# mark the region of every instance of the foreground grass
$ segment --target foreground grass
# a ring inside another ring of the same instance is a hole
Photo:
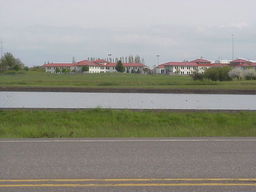
[[[8,72],[0,74],[0,86],[5,87],[72,87],[95,88],[138,88],[177,89],[225,89],[256,90],[256,80],[246,81],[247,80],[235,81],[216,82],[208,80],[198,81],[193,81],[190,76],[178,76],[156,75],[127,74],[114,73],[100,74],[51,74],[43,72],[39,72],[31,71],[27,72],[23,71],[21,72]]]
[[[220,112],[216,113],[196,112],[162,112],[144,111],[140,112],[112,110],[95,109],[93,110],[69,111],[38,111],[22,110],[0,111],[0,138],[38,138],[83,137],[188,137],[219,136],[231,137],[239,136],[256,136],[256,112],[244,112],[230,113]]]

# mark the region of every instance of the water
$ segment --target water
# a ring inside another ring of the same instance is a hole
[[[210,94],[170,94],[148,93],[85,93],[63,92],[0,92],[0,108],[79,108],[95,108],[128,109],[194,109],[217,110],[256,110],[256,95],[250,95]]]

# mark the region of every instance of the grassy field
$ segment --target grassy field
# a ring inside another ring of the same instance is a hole
[[[167,112],[145,111],[136,112],[132,111],[106,110],[98,109],[92,110],[64,111],[52,111],[10,110],[4,110],[0,111],[0,138],[40,138],[44,137],[48,138],[89,137],[191,137],[214,136],[236,137],[237,136],[256,136],[256,112],[242,112],[230,113],[220,112],[216,113],[196,112]]]
[[[16,72],[18,73],[12,72],[5,73],[0,74],[0,87],[71,87],[94,88],[141,88],[174,89],[225,89],[230,90],[234,89],[247,90],[256,90],[256,80],[247,81],[243,80],[239,81],[234,81],[216,82],[208,80],[198,81],[193,81],[190,76],[177,76],[155,75],[127,74],[114,73],[102,74],[51,74],[43,72],[35,72],[31,71],[27,72]]]

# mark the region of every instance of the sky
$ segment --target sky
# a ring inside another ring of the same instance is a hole
[[[3,51],[13,53],[15,57],[19,58],[28,66],[36,66],[41,65],[45,62],[72,62],[73,57],[78,61],[89,57],[104,58],[110,53],[115,57],[134,55],[139,55],[144,58],[147,65],[152,67],[158,63],[156,55],[160,55],[159,64],[171,61],[191,60],[202,57],[209,60],[224,59],[232,59],[232,33],[234,37],[235,58],[243,58],[256,60],[256,18],[255,14],[256,0],[250,0],[0,0],[0,39],[3,43]]]

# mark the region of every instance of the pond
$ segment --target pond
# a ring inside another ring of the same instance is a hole
[[[2,91],[0,94],[0,108],[71,108],[80,109],[99,108],[122,109],[182,109],[225,110],[256,110],[256,95],[241,95],[219,94],[171,94],[149,93],[88,93],[66,92],[8,92]]]

